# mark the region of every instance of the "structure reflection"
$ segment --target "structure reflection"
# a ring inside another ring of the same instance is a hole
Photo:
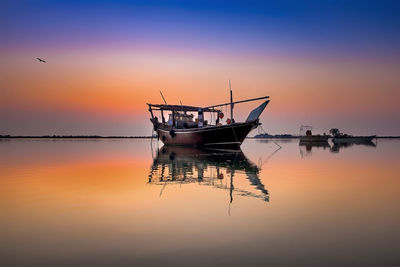
[[[329,142],[304,142],[300,141],[299,143],[300,153],[301,157],[311,156],[312,154],[312,150],[316,148],[319,149],[329,149],[330,152],[335,153],[339,153],[341,149],[351,147],[355,145],[359,146],[363,146],[376,147],[376,143],[372,142],[374,141],[354,140],[356,141],[337,142],[333,142],[333,143],[332,147]]]
[[[149,183],[163,186],[160,192],[160,196],[167,184],[175,183],[180,184],[196,183],[229,191],[230,197],[232,203],[234,195],[247,196],[269,201],[269,194],[259,177],[260,168],[247,159],[247,158],[241,150],[230,150],[226,151],[214,150],[208,150],[186,147],[165,146],[158,150],[151,167],[148,181]],[[244,174],[247,179],[255,191],[243,189],[234,186],[234,178],[236,174]]]
[[[331,148],[331,152],[336,153],[337,153],[343,148],[347,148],[351,147],[355,145],[365,146],[376,147],[376,143],[375,143],[372,141],[359,141],[357,142],[347,142],[333,143],[333,145]]]
[[[311,156],[313,147],[316,148],[323,148],[324,150],[328,148],[330,149],[331,147],[328,142],[328,141],[313,142],[307,141],[301,141],[301,139],[299,143],[300,153],[301,157]]]

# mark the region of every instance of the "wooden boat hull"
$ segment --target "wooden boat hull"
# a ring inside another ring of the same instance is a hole
[[[238,148],[252,129],[256,128],[260,124],[256,121],[252,122],[236,123],[229,125],[217,126],[213,126],[201,128],[185,129],[173,129],[166,127],[162,127],[157,128],[158,138],[166,145],[179,145],[201,147],[210,147],[233,148]]]

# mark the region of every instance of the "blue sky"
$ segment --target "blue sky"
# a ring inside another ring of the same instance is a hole
[[[146,101],[157,102],[159,89],[163,87],[172,99],[182,98],[207,103],[207,97],[194,98],[185,88],[190,87],[207,92],[215,92],[225,86],[228,79],[232,79],[237,96],[246,97],[272,94],[270,109],[269,131],[296,133],[299,124],[320,124],[325,128],[342,125],[356,133],[364,133],[370,129],[381,134],[397,134],[400,128],[396,126],[400,111],[395,99],[400,96],[400,82],[397,74],[400,70],[400,1],[350,1],[1,1],[0,6],[0,53],[4,63],[0,68],[1,78],[0,121],[4,132],[42,134],[52,133],[63,134],[147,134],[151,126],[146,115],[139,112]],[[48,66],[38,65],[32,59],[39,56],[48,60]],[[225,102],[224,88],[219,91],[215,101]],[[135,124],[141,127],[133,127],[130,117],[144,118]],[[304,114],[297,113],[304,105],[308,107]],[[68,122],[67,133],[59,122]],[[110,119],[104,110],[117,117]],[[89,102],[83,102],[82,96],[87,97]],[[106,89],[108,82],[113,85]],[[344,99],[336,99],[337,94]],[[42,98],[37,95],[40,90]]]

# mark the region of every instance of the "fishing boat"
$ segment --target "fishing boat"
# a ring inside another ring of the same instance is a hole
[[[349,143],[360,144],[373,142],[371,141],[376,138],[376,135],[372,135],[370,136],[349,136],[333,137],[332,141],[334,142],[332,143]]]
[[[151,115],[150,120],[159,139],[166,145],[179,145],[201,147],[231,148],[238,149],[251,130],[255,129],[260,125],[259,118],[261,114],[269,102],[269,96],[255,98],[237,101],[233,102],[232,91],[230,89],[230,102],[226,103],[203,107],[198,106],[178,105],[168,105],[161,91],[160,92],[165,104],[147,104]],[[236,122],[233,115],[234,104],[256,101],[264,99],[263,103],[252,111],[244,122]],[[223,123],[224,114],[220,108],[225,106],[230,106],[230,117],[226,119],[226,124]],[[159,112],[161,119],[156,116],[155,112]],[[210,120],[205,119],[206,114],[209,114]],[[164,116],[168,113],[168,119]]]
[[[364,143],[368,144],[371,143],[374,138],[376,138],[376,135],[366,136],[354,136],[342,133],[336,128],[332,128],[330,131],[330,134],[331,132],[333,138],[332,139],[333,143],[337,144],[342,143],[360,144],[364,144]]]

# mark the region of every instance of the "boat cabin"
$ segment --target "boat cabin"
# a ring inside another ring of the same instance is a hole
[[[173,117],[173,113],[169,114],[169,118],[167,122],[167,125],[171,126],[174,125],[176,129],[177,128],[193,128],[197,126],[198,125],[196,121],[193,120],[194,116],[193,114],[182,113],[180,112],[176,112],[175,115],[175,119]],[[174,123],[175,120],[175,124]]]
[[[166,105],[160,105],[148,104],[149,108],[152,118],[150,119],[153,124],[167,126],[171,128],[180,129],[199,128],[209,126],[211,126],[208,121],[204,119],[204,112],[210,112],[211,116],[216,118],[215,127],[219,122],[219,117],[223,116],[221,110],[210,108],[204,108],[192,106]],[[160,120],[152,111],[160,111]],[[167,115],[168,119],[167,121],[165,117]],[[168,114],[164,113],[171,112]]]
[[[230,106],[231,116],[225,120],[227,125],[236,123],[233,117],[233,108],[234,104],[270,98],[268,96],[257,98],[233,102],[204,107],[181,105],[155,104],[148,104],[151,115],[151,120],[156,130],[159,126],[174,129],[183,129],[198,128],[214,126],[222,126],[222,119],[224,118],[224,114],[220,109],[216,109],[216,107]],[[268,100],[250,113],[246,121],[247,122],[257,120],[260,115],[269,101]],[[210,113],[210,121],[205,119],[205,114]],[[152,112],[159,111],[160,113],[160,119]],[[168,119],[164,118],[167,114]]]

